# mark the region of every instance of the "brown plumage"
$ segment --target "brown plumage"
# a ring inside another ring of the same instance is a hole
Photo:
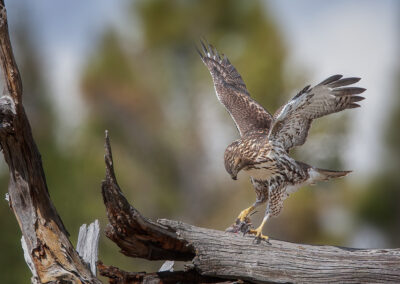
[[[225,168],[233,179],[237,179],[238,173],[242,171],[248,174],[255,189],[257,198],[254,204],[239,214],[236,224],[243,224],[251,212],[259,205],[267,203],[265,216],[261,225],[255,230],[249,230],[259,238],[267,240],[267,236],[262,236],[262,229],[268,218],[279,214],[288,195],[304,185],[347,175],[350,171],[335,171],[319,169],[293,159],[288,155],[291,148],[305,144],[312,121],[317,118],[347,109],[355,108],[361,106],[357,103],[365,98],[357,95],[366,90],[358,87],[345,87],[358,82],[361,78],[342,78],[342,75],[335,75],[330,77],[313,87],[307,86],[278,110],[273,116],[264,108],[251,98],[241,77],[234,67],[225,56],[221,56],[211,45],[207,46],[201,41],[203,52],[198,51],[202,60],[209,70],[213,80],[217,97],[229,112],[237,127],[241,137],[228,146],[224,154]]]

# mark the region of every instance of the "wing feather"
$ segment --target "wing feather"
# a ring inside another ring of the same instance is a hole
[[[365,99],[365,97],[355,95],[362,93],[367,89],[356,87],[344,87],[358,82],[361,78],[347,78],[341,79],[343,75],[335,75],[328,78],[312,88],[311,89],[307,86],[274,114],[274,122],[270,129],[269,140],[281,143],[286,150],[290,150],[290,148],[304,144],[308,134],[309,129],[313,120],[320,117],[347,109],[356,108],[361,106],[356,103]]]
[[[212,45],[205,46],[207,45],[200,41],[203,52],[197,50],[203,62],[207,67],[211,74],[218,99],[225,107],[230,114],[235,123],[237,128],[242,136],[251,131],[261,129],[265,129],[268,131],[272,122],[272,115],[254,100],[250,96],[245,84],[242,78],[226,56],[221,56]]]

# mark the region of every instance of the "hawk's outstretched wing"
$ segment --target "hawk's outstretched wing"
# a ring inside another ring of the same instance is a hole
[[[361,78],[345,78],[341,79],[343,75],[333,75],[312,88],[308,86],[301,91],[286,104],[277,111],[274,116],[274,122],[270,129],[269,140],[281,143],[286,150],[305,143],[312,120],[323,116],[350,108],[355,108],[361,106],[355,102],[362,101],[365,97],[355,96],[365,91],[365,88],[351,87],[344,87],[358,82]]]
[[[241,136],[252,130],[263,129],[268,130],[272,122],[272,118],[271,114],[255,101],[251,98],[241,77],[235,68],[225,56],[221,57],[215,49],[210,45],[208,45],[208,49],[202,41],[201,43],[204,54],[198,50],[199,53],[202,60],[209,70],[213,80],[217,96],[219,100],[225,107],[228,111],[233,119],[239,131]]]

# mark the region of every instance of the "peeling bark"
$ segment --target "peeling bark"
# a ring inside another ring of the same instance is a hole
[[[7,92],[0,98],[0,143],[10,174],[10,180],[8,189],[10,206],[16,217],[22,232],[26,247],[26,251],[30,256],[38,278],[41,283],[55,282],[63,280],[75,283],[100,283],[91,273],[79,256],[69,241],[67,232],[50,198],[42,165],[41,157],[31,133],[31,128],[22,103],[22,95],[23,91],[21,77],[14,58],[9,37],[6,11],[3,0],[0,0],[0,59]]]

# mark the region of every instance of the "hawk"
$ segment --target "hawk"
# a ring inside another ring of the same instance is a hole
[[[363,93],[366,89],[352,86],[348,86],[358,82],[360,78],[345,78],[341,75],[334,75],[312,87],[308,85],[272,115],[251,97],[240,75],[225,55],[220,55],[214,47],[201,41],[202,51],[197,50],[203,62],[207,67],[211,74],[218,100],[223,104],[233,119],[240,134],[240,138],[227,147],[224,156],[225,169],[235,181],[240,171],[248,174],[256,193],[256,201],[248,208],[240,212],[233,226],[246,233],[254,234],[257,239],[268,241],[268,237],[262,234],[263,227],[269,218],[277,215],[281,212],[284,200],[291,194],[303,186],[347,175],[351,171],[334,171],[317,168],[293,159],[289,155],[290,148],[305,144],[312,121],[317,118],[344,110],[361,107],[356,103],[366,98],[357,95]],[[259,227],[254,230],[249,230],[248,219],[249,214],[266,202],[265,215]]]

